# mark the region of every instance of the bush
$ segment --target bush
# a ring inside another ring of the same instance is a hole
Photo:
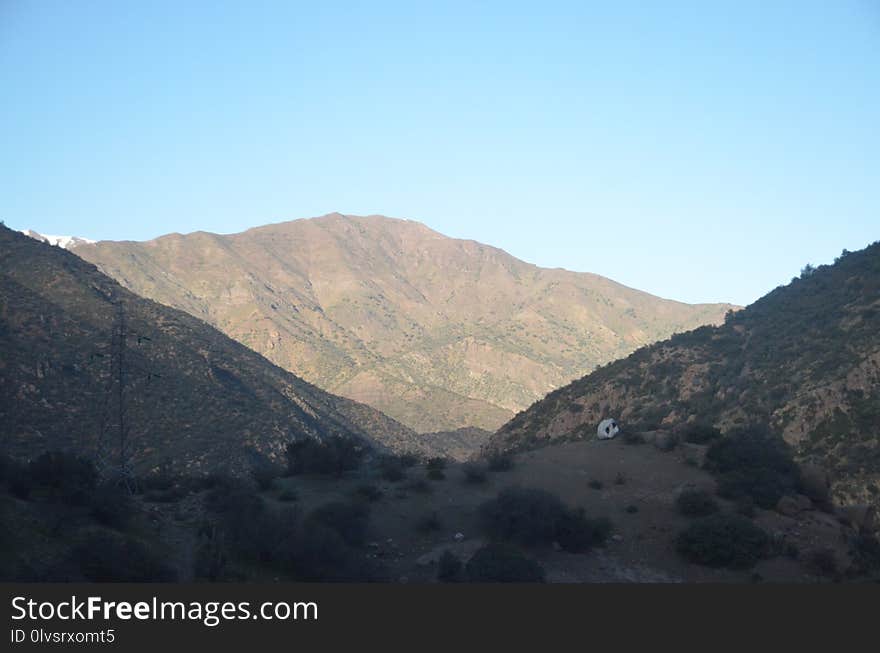
[[[492,544],[478,550],[468,562],[465,568],[468,580],[472,582],[544,582],[544,571],[536,561],[527,557],[516,549],[504,544]]]
[[[391,482],[397,482],[406,478],[406,471],[407,467],[406,462],[401,456],[389,455],[384,455],[379,460],[379,468],[381,477],[385,480]]]
[[[298,500],[298,495],[295,489],[290,488],[286,488],[278,495],[278,500],[282,502],[294,502]]]
[[[83,458],[65,452],[53,451],[43,454],[29,464],[29,474],[35,485],[41,486],[47,489],[51,500],[59,501],[68,505],[86,505],[97,485],[98,475],[93,463]]]
[[[627,431],[622,434],[622,441],[627,445],[641,445],[645,443],[645,439],[641,432],[635,431]]]
[[[276,482],[276,480],[282,476],[282,469],[267,459],[261,459],[254,463],[250,470],[251,476],[261,491],[267,491],[272,489]]]
[[[361,553],[348,545],[338,531],[320,523],[315,523],[309,528],[305,529],[295,545],[295,574],[301,580],[312,581],[356,582],[377,580],[377,572],[370,563],[366,561]]]
[[[603,484],[600,480],[596,479],[592,479],[594,480],[589,481],[588,486],[592,489],[596,490],[600,490],[603,488]]]
[[[559,498],[542,490],[512,487],[504,490],[495,498],[483,504],[479,511],[484,530],[492,539],[515,542],[527,546],[557,542],[566,550],[572,552],[581,552],[603,543],[610,533],[611,526],[607,519],[589,520],[582,509],[571,510]]]
[[[836,577],[839,573],[837,561],[832,549],[820,549],[811,553],[807,560],[808,567],[820,575],[830,577]]]
[[[444,471],[441,469],[427,469],[427,478],[431,480],[436,481],[444,480],[446,477]]]
[[[458,557],[447,549],[441,556],[438,562],[438,568],[437,579],[442,582],[454,582],[459,579],[464,565]]]
[[[617,485],[625,485],[627,481],[626,477],[622,472],[618,472],[616,476],[615,477],[614,483]]]
[[[492,453],[487,460],[487,466],[489,471],[494,472],[499,472],[510,471],[514,466],[514,460],[512,455],[508,453]]]
[[[369,502],[375,502],[382,498],[383,494],[381,490],[375,484],[369,483],[361,483],[355,490],[355,496]]]
[[[176,580],[176,575],[160,556],[154,553],[138,540],[109,531],[98,531],[92,533],[72,548],[69,555],[69,563],[77,568],[85,579],[92,582],[172,582]]]
[[[129,522],[135,510],[134,503],[127,489],[119,484],[105,483],[98,487],[92,495],[90,500],[91,514],[94,519],[103,525],[118,529],[124,529]]]
[[[225,577],[228,559],[223,540],[222,531],[210,524],[204,524],[199,530],[194,560],[194,575],[197,580],[207,580],[213,582],[221,580]]]
[[[513,487],[501,491],[497,497],[484,503],[479,510],[481,520],[488,535],[494,539],[514,541],[526,545],[551,542],[555,539],[558,521],[567,513],[567,508],[558,497],[539,489],[529,489]]]
[[[631,504],[627,506],[626,505],[625,512],[629,514],[634,514],[638,512],[639,510],[638,506],[634,505],[635,504]]]
[[[432,512],[419,519],[416,524],[416,530],[421,533],[435,532],[441,530],[442,524],[436,512]]]
[[[364,454],[363,446],[354,438],[337,436],[321,440],[306,437],[295,440],[288,444],[286,451],[289,475],[311,474],[326,475],[341,475],[345,472],[357,468]]]
[[[676,507],[681,514],[688,517],[704,517],[719,511],[719,506],[717,502],[710,493],[704,490],[689,489],[681,492],[676,500]]]
[[[769,552],[770,538],[766,533],[747,519],[739,515],[714,514],[694,521],[689,527],[678,536],[676,546],[679,553],[691,562],[712,567],[725,567],[737,569],[751,567]]]
[[[447,465],[447,459],[440,457],[432,457],[427,461],[426,465],[426,469],[430,471],[433,470],[441,471],[445,469]]]
[[[322,525],[338,533],[346,544],[353,547],[362,547],[365,541],[369,522],[369,508],[364,502],[347,502],[335,501],[324,505],[314,510],[308,517],[306,521],[307,528],[317,525]]]
[[[781,497],[787,494],[797,494],[799,487],[799,470],[792,458],[789,448],[782,439],[759,428],[752,428],[731,433],[722,439],[714,442],[707,451],[706,467],[718,477],[719,486],[718,493],[722,496],[738,502],[749,496],[760,508],[773,509]]]
[[[880,540],[873,536],[865,534],[858,534],[850,542],[850,552],[855,568],[858,573],[870,573],[880,571]]]
[[[486,466],[473,462],[467,462],[462,465],[462,469],[465,482],[469,484],[485,484],[488,478]]]
[[[710,424],[700,423],[693,423],[685,426],[681,431],[681,437],[686,442],[694,444],[707,444],[721,438],[722,434],[720,430]]]
[[[588,519],[582,509],[567,511],[557,520],[555,538],[563,550],[572,553],[580,553],[588,551],[594,547],[603,545],[609,536],[612,529],[611,523],[607,518]]]
[[[405,489],[411,491],[421,494],[428,494],[432,492],[432,488],[425,479],[416,479],[406,484]]]
[[[21,499],[28,499],[33,487],[33,480],[28,470],[27,466],[4,454],[0,458],[0,482],[4,483],[11,494]]]

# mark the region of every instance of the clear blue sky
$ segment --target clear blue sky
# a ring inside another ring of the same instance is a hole
[[[172,231],[232,232],[268,222],[339,212],[412,218],[446,234],[490,243],[538,265],[596,272],[649,292],[682,300],[748,303],[799,272],[804,263],[829,263],[842,248],[857,249],[880,237],[880,4],[877,0],[720,2],[456,2],[418,3],[41,1],[0,0],[0,217],[11,227],[105,239],[147,239]]]

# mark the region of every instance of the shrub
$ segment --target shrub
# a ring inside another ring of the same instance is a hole
[[[631,504],[627,506],[626,505],[625,511],[629,514],[634,514],[638,512],[639,510],[638,506],[634,505],[635,504]]]
[[[681,437],[686,442],[694,444],[707,444],[721,438],[722,434],[720,430],[710,424],[700,423],[693,423],[685,426],[681,431]]]
[[[437,579],[442,582],[453,582],[459,579],[463,568],[461,560],[454,554],[447,549],[441,556],[438,562],[438,568]]]
[[[199,530],[194,560],[194,575],[196,579],[203,579],[213,582],[224,579],[226,571],[228,559],[223,540],[222,531],[210,524],[204,524]]]
[[[298,495],[295,489],[290,488],[286,488],[278,495],[278,500],[282,502],[294,502],[298,500]]]
[[[555,538],[563,550],[572,553],[581,553],[589,550],[596,546],[602,546],[611,533],[611,523],[607,518],[588,519],[582,509],[568,511],[559,518],[556,525]]]
[[[375,484],[369,483],[361,483],[355,490],[355,496],[369,502],[375,502],[382,498],[383,494],[381,490]]]
[[[485,484],[488,478],[486,466],[473,462],[468,462],[462,465],[462,469],[465,482],[469,484]]]
[[[251,476],[261,491],[267,491],[273,488],[277,479],[282,476],[282,469],[267,459],[261,459],[254,463],[250,470]]]
[[[688,517],[704,517],[719,511],[719,506],[717,502],[710,493],[704,490],[692,489],[681,491],[676,500],[676,507],[681,514]]]
[[[504,490],[495,498],[484,503],[479,510],[484,529],[489,536],[496,540],[515,542],[527,546],[550,543],[556,540],[565,551],[581,552],[603,543],[610,533],[611,526],[607,519],[588,519],[582,509],[573,510],[564,505],[559,498],[542,490],[512,487]]]
[[[134,503],[127,489],[121,485],[110,483],[104,483],[95,490],[90,499],[91,514],[94,519],[103,525],[123,530],[129,522],[135,510]]]
[[[428,494],[432,492],[432,488],[425,479],[420,478],[412,481],[406,484],[405,489],[411,491],[421,494]]]
[[[387,481],[392,482],[397,482],[406,478],[406,471],[407,467],[402,457],[393,455],[384,455],[379,460],[379,468],[381,477]]]
[[[347,471],[357,468],[364,454],[363,448],[358,441],[350,437],[337,436],[321,440],[306,437],[295,440],[288,444],[286,451],[289,475],[309,474],[328,475],[340,475]]]
[[[479,510],[481,520],[488,535],[494,539],[514,541],[526,545],[552,542],[556,535],[557,524],[562,516],[566,515],[567,509],[558,497],[539,489],[529,489],[513,487],[501,491],[496,498],[485,502]]]
[[[446,477],[444,471],[441,469],[427,469],[427,478],[431,480],[437,481],[444,480]]]
[[[625,485],[627,480],[626,476],[621,472],[620,473],[619,471],[615,477],[615,481],[614,481],[616,485]]]
[[[447,465],[447,460],[442,457],[432,457],[427,461],[426,466],[426,470],[436,470],[441,471],[445,469]]]
[[[82,541],[74,545],[69,554],[69,563],[77,568],[85,579],[92,582],[174,582],[176,575],[160,556],[149,549],[140,541],[111,531],[97,531],[90,534]]]
[[[811,553],[807,560],[808,566],[816,573],[823,576],[834,577],[839,573],[837,561],[832,549],[820,549]]]
[[[348,545],[338,531],[321,523],[315,523],[310,527],[305,529],[295,544],[294,565],[295,574],[299,579],[307,581],[319,581],[352,582],[377,580],[377,572],[360,552]]]
[[[597,479],[592,479],[594,480],[589,481],[588,486],[592,489],[596,490],[600,490],[604,487],[602,482],[601,481]]]
[[[439,531],[442,527],[442,524],[436,512],[431,512],[418,520],[416,524],[416,530],[421,533],[426,533]]]
[[[47,488],[51,499],[70,505],[85,505],[88,501],[97,484],[98,474],[92,462],[69,453],[57,451],[52,451],[43,454],[29,464],[29,473],[34,484]]]
[[[627,445],[641,445],[645,443],[645,439],[641,432],[635,431],[627,431],[622,434],[622,441]]]
[[[306,526],[322,525],[338,533],[346,544],[353,547],[359,547],[363,545],[366,537],[369,521],[369,509],[364,502],[349,502],[335,501],[326,504],[314,510],[308,517],[306,521]]]
[[[676,546],[678,552],[691,562],[712,567],[749,568],[768,553],[770,540],[767,534],[747,519],[739,515],[714,514],[696,520],[677,537]]]
[[[719,495],[737,501],[749,496],[760,508],[773,509],[781,497],[787,494],[796,494],[799,488],[799,470],[792,458],[789,448],[781,438],[771,435],[766,430],[754,428],[733,432],[720,440],[716,440],[707,450],[706,467],[719,477]]]
[[[0,458],[0,482],[5,483],[8,490],[12,495],[22,499],[27,499],[30,495],[33,485],[33,480],[28,470],[27,466],[4,454]]]
[[[492,544],[478,550],[468,562],[465,568],[468,580],[472,582],[544,582],[544,571],[536,561],[524,555],[516,549],[504,544]]]
[[[880,541],[874,536],[863,534],[859,534],[852,538],[850,542],[850,552],[855,568],[858,573],[868,573],[880,571]]]
[[[513,469],[514,464],[514,460],[512,455],[508,453],[492,453],[487,460],[487,466],[489,471],[494,472],[503,472]]]

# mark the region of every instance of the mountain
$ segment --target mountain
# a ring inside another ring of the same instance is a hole
[[[731,314],[721,327],[703,327],[642,349],[552,393],[512,419],[493,436],[488,449],[527,449],[549,441],[592,437],[600,418],[618,417],[624,429],[670,427],[689,421],[708,423],[724,429],[751,424],[770,426],[792,445],[798,460],[819,463],[831,472],[836,499],[843,503],[880,503],[880,242],[856,253],[845,252],[832,266],[806,267],[802,275],[740,311]]]
[[[208,233],[172,234],[147,242],[104,242],[76,247],[76,253],[134,292],[197,316],[279,365],[326,390],[366,403],[420,432],[452,431],[466,426],[493,430],[538,398],[602,364],[673,333],[721,321],[730,304],[688,305],[636,291],[597,275],[542,268],[521,261],[501,250],[474,241],[450,239],[416,222],[376,216],[361,217],[334,215],[269,225],[228,236]]]
[[[135,465],[151,467],[169,459],[179,471],[202,472],[224,467],[242,469],[253,450],[277,459],[288,441],[297,436],[325,437],[335,435],[354,437],[381,450],[407,448],[415,434],[393,420],[364,405],[325,392],[282,369],[198,319],[133,294],[72,253],[43,243],[0,226],[0,442],[4,451],[24,459],[48,449],[70,449],[89,455],[97,453],[103,432],[106,452],[116,450],[121,405]],[[125,383],[118,383],[120,360]]]
[[[20,232],[29,237],[44,243],[64,249],[72,249],[80,245],[87,244],[94,244],[96,241],[75,236],[63,236],[43,234],[29,229]]]

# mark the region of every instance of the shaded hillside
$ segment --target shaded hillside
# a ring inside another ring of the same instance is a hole
[[[50,448],[69,449],[92,456],[103,428],[113,448],[118,440],[119,386],[111,377],[111,366],[119,360],[111,351],[114,330],[119,326],[118,303],[123,304],[127,341],[125,349],[124,418],[135,460],[142,467],[170,459],[181,472],[209,471],[219,466],[242,468],[251,449],[273,457],[294,437],[344,435],[395,448],[406,448],[414,433],[369,407],[327,393],[285,371],[194,317],[134,295],[75,255],[0,227],[0,444],[4,451],[23,459]]]
[[[832,472],[836,497],[841,502],[880,503],[880,242],[861,251],[842,255],[834,265],[808,268],[788,285],[775,290],[743,310],[729,315],[723,326],[700,328],[642,349],[552,393],[504,425],[493,438],[490,448],[530,448],[548,440],[594,437],[597,421],[607,416],[619,417],[624,428],[674,426],[689,420],[710,423],[723,428],[754,423],[768,424],[792,444],[798,459],[820,463]]]
[[[592,274],[538,268],[478,242],[447,238],[418,223],[375,216],[363,218],[333,214],[325,217],[270,225],[231,235],[203,233],[171,234],[149,242],[103,242],[76,246],[76,253],[139,294],[198,316],[278,364],[324,389],[368,404],[421,432],[453,430],[467,425],[493,430],[544,394],[604,363],[671,334],[722,320],[728,305],[688,305],[655,297]]]

